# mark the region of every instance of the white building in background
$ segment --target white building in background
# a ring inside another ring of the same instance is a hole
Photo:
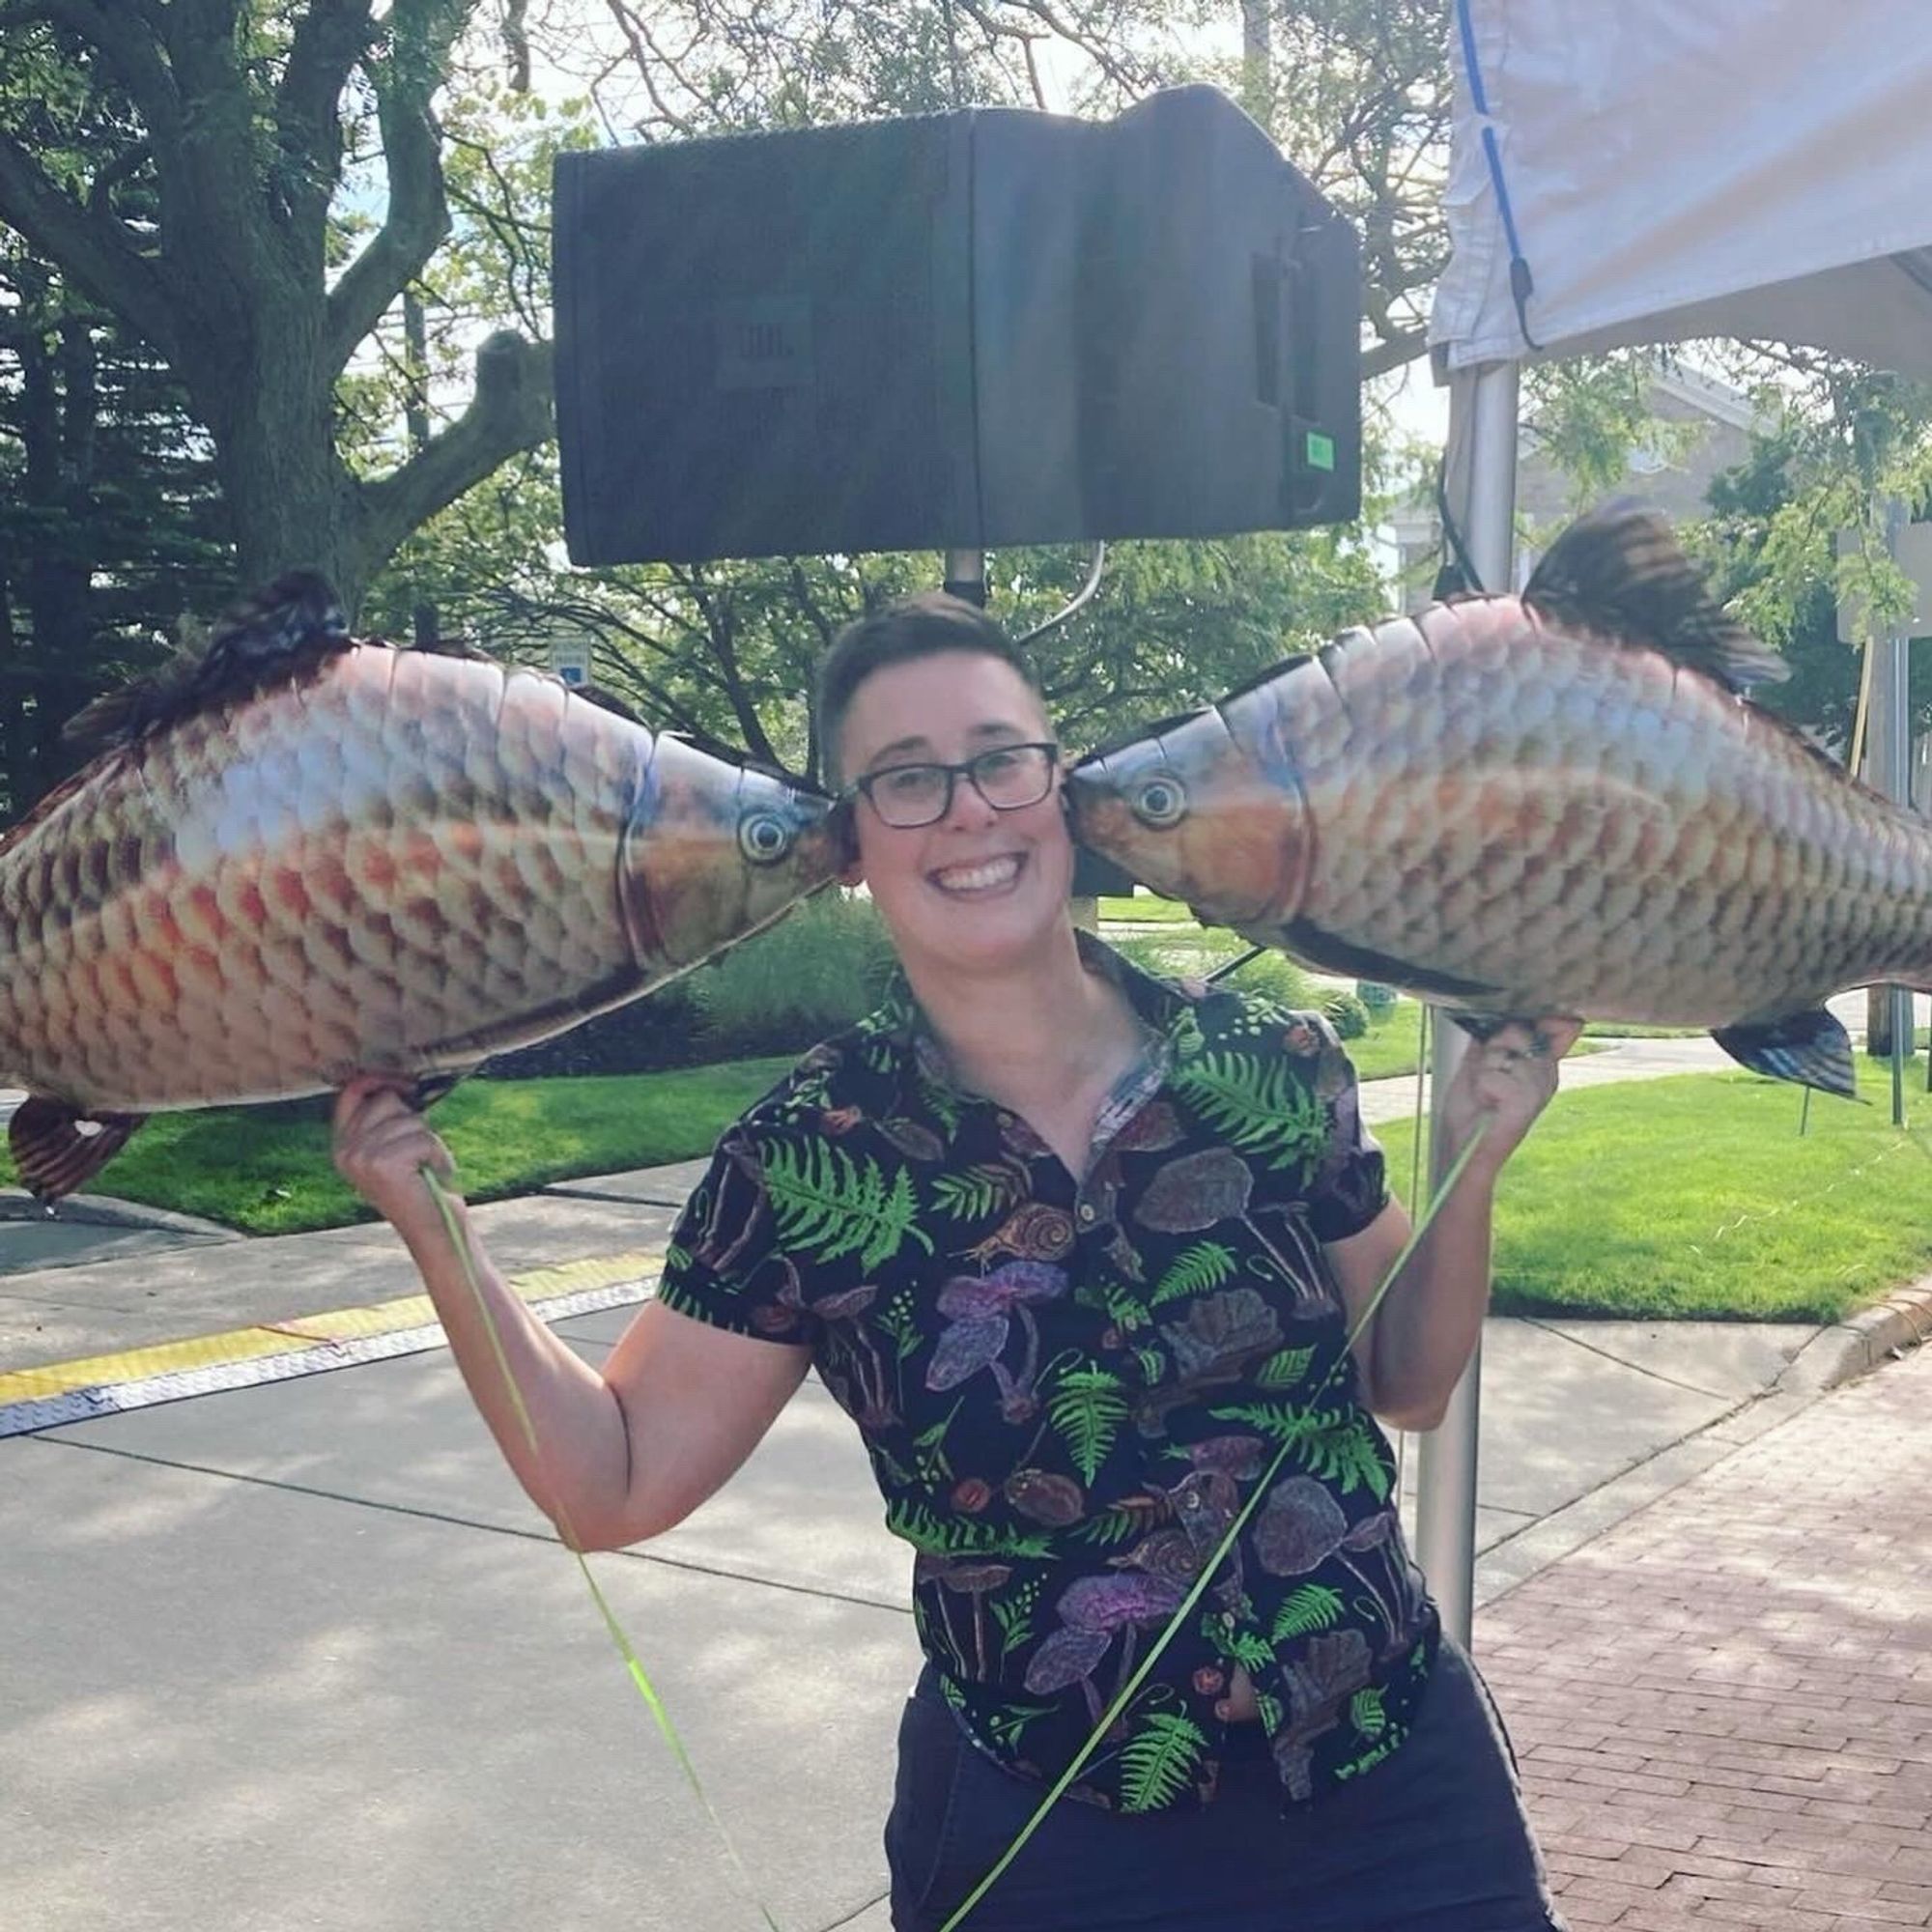
[[[1707,491],[1715,476],[1746,460],[1755,415],[1748,398],[1727,385],[1681,366],[1669,367],[1660,361],[1649,378],[1646,394],[1655,428],[1628,453],[1623,482],[1604,494],[1651,504],[1678,522],[1708,515]],[[1521,430],[1517,497],[1517,522],[1520,534],[1514,588],[1521,588],[1541,553],[1537,539],[1546,540],[1575,515],[1574,482],[1540,450],[1532,423]],[[1390,518],[1405,610],[1416,610],[1428,602],[1443,550],[1435,503],[1425,497],[1398,508]]]

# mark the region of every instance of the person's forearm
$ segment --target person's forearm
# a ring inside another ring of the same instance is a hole
[[[567,1542],[578,1548],[603,1548],[622,1516],[630,1480],[630,1447],[623,1408],[601,1376],[545,1325],[513,1292],[473,1236],[465,1204],[451,1196],[449,1207],[469,1259],[469,1270],[436,1211],[407,1213],[394,1223],[423,1279],[469,1392],[521,1484]],[[501,1348],[501,1359],[490,1334],[493,1323]]]
[[[1372,1399],[1377,1412],[1404,1429],[1428,1430],[1436,1426],[1479,1339],[1490,1301],[1493,1178],[1470,1172],[1459,1181],[1383,1299],[1374,1319],[1371,1378]]]

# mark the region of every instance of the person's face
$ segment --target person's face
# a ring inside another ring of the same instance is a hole
[[[864,878],[905,960],[994,968],[1020,960],[1065,918],[1074,858],[1060,801],[1058,770],[1049,791],[1035,805],[1001,811],[987,803],[963,774],[955,779],[950,810],[935,823],[907,830],[887,825],[864,796],[851,805],[858,857],[847,883]],[[841,726],[839,768],[847,783],[890,766],[918,762],[959,763],[1002,745],[1046,742],[1053,736],[1038,698],[1013,668],[994,656],[950,651],[875,670],[856,691]]]

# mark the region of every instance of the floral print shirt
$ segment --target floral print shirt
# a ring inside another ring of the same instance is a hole
[[[1213,1712],[1236,1664],[1251,1675],[1287,1805],[1311,1804],[1391,1754],[1411,1726],[1435,1651],[1438,1622],[1397,1523],[1391,1449],[1360,1401],[1343,1310],[1321,1248],[1363,1230],[1386,1202],[1381,1153],[1359,1122],[1353,1072],[1326,1022],[1248,994],[1155,981],[1083,934],[1087,966],[1114,975],[1150,1033],[1149,1052],[1102,1108],[1085,1175],[1077,1179],[1019,1117],[953,1085],[903,989],[857,1028],[818,1047],[728,1131],[675,1230],[659,1295],[672,1309],[740,1333],[810,1346],[821,1379],[861,1429],[895,1533],[912,1546],[916,1627],[949,1702],[973,1742],[1022,1776],[1054,1779],[1071,1762],[1177,1614],[1244,1506],[1257,1505],[1068,1794],[1131,1813],[1211,1802],[1228,1726]]]

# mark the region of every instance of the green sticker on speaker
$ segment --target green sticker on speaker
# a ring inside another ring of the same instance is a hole
[[[1336,466],[1335,443],[1330,437],[1312,431],[1305,434],[1305,461],[1310,468],[1333,471]]]

